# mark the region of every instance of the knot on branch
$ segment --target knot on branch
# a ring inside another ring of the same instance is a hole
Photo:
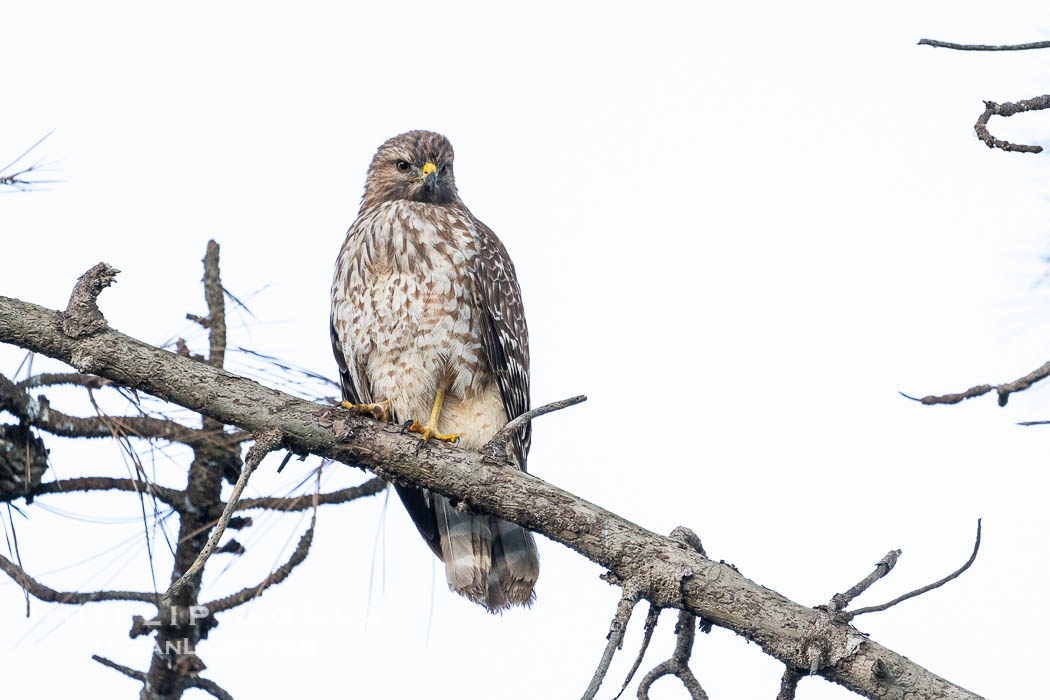
[[[71,338],[76,338],[103,330],[109,326],[97,305],[97,299],[102,290],[111,285],[120,271],[101,261],[82,275],[77,281],[65,311],[61,314],[63,334]]]

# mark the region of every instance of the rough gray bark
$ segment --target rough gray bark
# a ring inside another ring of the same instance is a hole
[[[310,403],[217,368],[151,346],[107,327],[74,339],[65,333],[59,313],[22,301],[0,296],[0,340],[67,362],[81,370],[154,395],[255,435],[277,427],[288,450],[315,454],[369,470],[389,481],[417,484],[452,498],[474,511],[518,523],[568,547],[610,571],[609,580],[620,585],[628,581],[653,605],[682,609],[742,635],[791,668],[813,672],[869,698],[908,699],[925,698],[972,699],[980,697],[934,674],[868,638],[830,609],[805,607],[747,579],[729,566],[709,560],[684,543],[650,531],[536,477],[509,467],[498,458],[472,453],[444,444],[433,444],[416,456],[415,438],[400,435],[398,427],[376,423],[343,410]]]

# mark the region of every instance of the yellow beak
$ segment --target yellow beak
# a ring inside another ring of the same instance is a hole
[[[424,165],[422,169],[422,173],[424,178],[433,174],[437,173],[437,168],[433,163],[428,161]]]

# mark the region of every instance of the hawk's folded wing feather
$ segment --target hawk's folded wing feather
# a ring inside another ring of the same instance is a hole
[[[513,264],[503,244],[489,227],[475,218],[480,253],[474,273],[477,306],[482,310],[486,321],[483,337],[484,348],[499,389],[508,420],[512,420],[530,409],[530,400],[528,331],[520,291]],[[513,437],[512,446],[519,465],[524,471],[531,442],[531,424],[527,424]]]

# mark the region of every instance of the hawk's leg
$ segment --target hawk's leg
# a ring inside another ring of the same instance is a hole
[[[417,451],[423,447],[430,438],[452,443],[458,442],[460,434],[440,434],[437,430],[437,425],[445,393],[444,389],[439,389],[436,394],[430,417],[426,425],[424,426],[413,420],[405,423],[402,427],[402,432],[413,432],[420,433],[421,437],[417,445]]]
[[[347,401],[341,401],[341,407],[358,413],[362,415],[368,415],[381,422],[387,422],[388,418],[389,404],[388,399],[381,402],[373,403],[353,404]]]

